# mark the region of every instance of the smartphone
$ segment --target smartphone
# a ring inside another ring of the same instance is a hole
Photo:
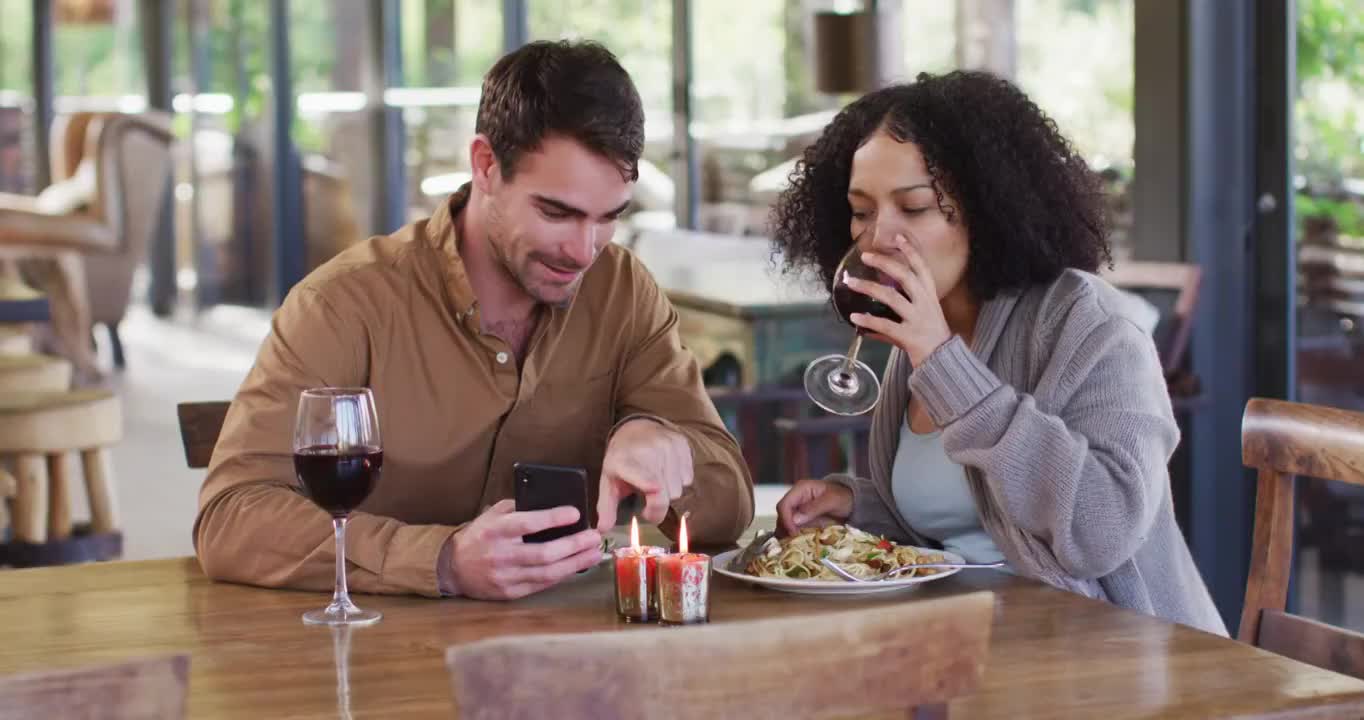
[[[527,463],[518,463],[513,466],[516,511],[544,510],[562,506],[570,506],[578,509],[580,516],[576,523],[549,529],[522,537],[526,543],[541,543],[568,536],[590,528],[590,521],[588,509],[587,471],[583,468]]]

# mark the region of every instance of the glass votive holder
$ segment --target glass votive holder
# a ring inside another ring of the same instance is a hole
[[[699,553],[677,553],[663,556],[658,562],[658,594],[660,620],[666,624],[688,624],[709,622],[709,588],[712,566],[711,556]]]
[[[655,622],[659,617],[659,601],[657,589],[658,561],[667,554],[664,548],[653,546],[632,547],[618,548],[614,553],[616,608],[618,616],[629,622]]]

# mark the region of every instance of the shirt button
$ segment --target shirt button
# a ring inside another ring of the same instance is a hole
[[[498,352],[495,357],[496,357],[496,361],[500,364],[506,364],[509,359],[508,353],[504,352]]]

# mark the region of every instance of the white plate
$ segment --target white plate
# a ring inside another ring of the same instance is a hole
[[[897,578],[870,583],[857,583],[840,579],[834,580],[811,580],[752,576],[745,573],[728,570],[728,563],[740,550],[733,550],[715,556],[712,566],[715,572],[743,582],[784,592],[815,595],[856,595],[901,590],[925,583],[942,579],[957,573],[959,569],[941,570],[932,575]],[[947,562],[964,563],[963,557],[951,552],[921,548],[914,548],[922,552],[941,555]]]

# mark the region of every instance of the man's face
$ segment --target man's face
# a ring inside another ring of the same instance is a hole
[[[539,302],[562,307],[570,303],[585,273],[614,233],[616,220],[628,206],[634,183],[623,179],[619,165],[570,139],[553,136],[546,138],[538,149],[520,156],[513,179],[505,180],[493,160],[487,170],[488,180],[484,189],[488,239],[492,253],[527,295]]]

